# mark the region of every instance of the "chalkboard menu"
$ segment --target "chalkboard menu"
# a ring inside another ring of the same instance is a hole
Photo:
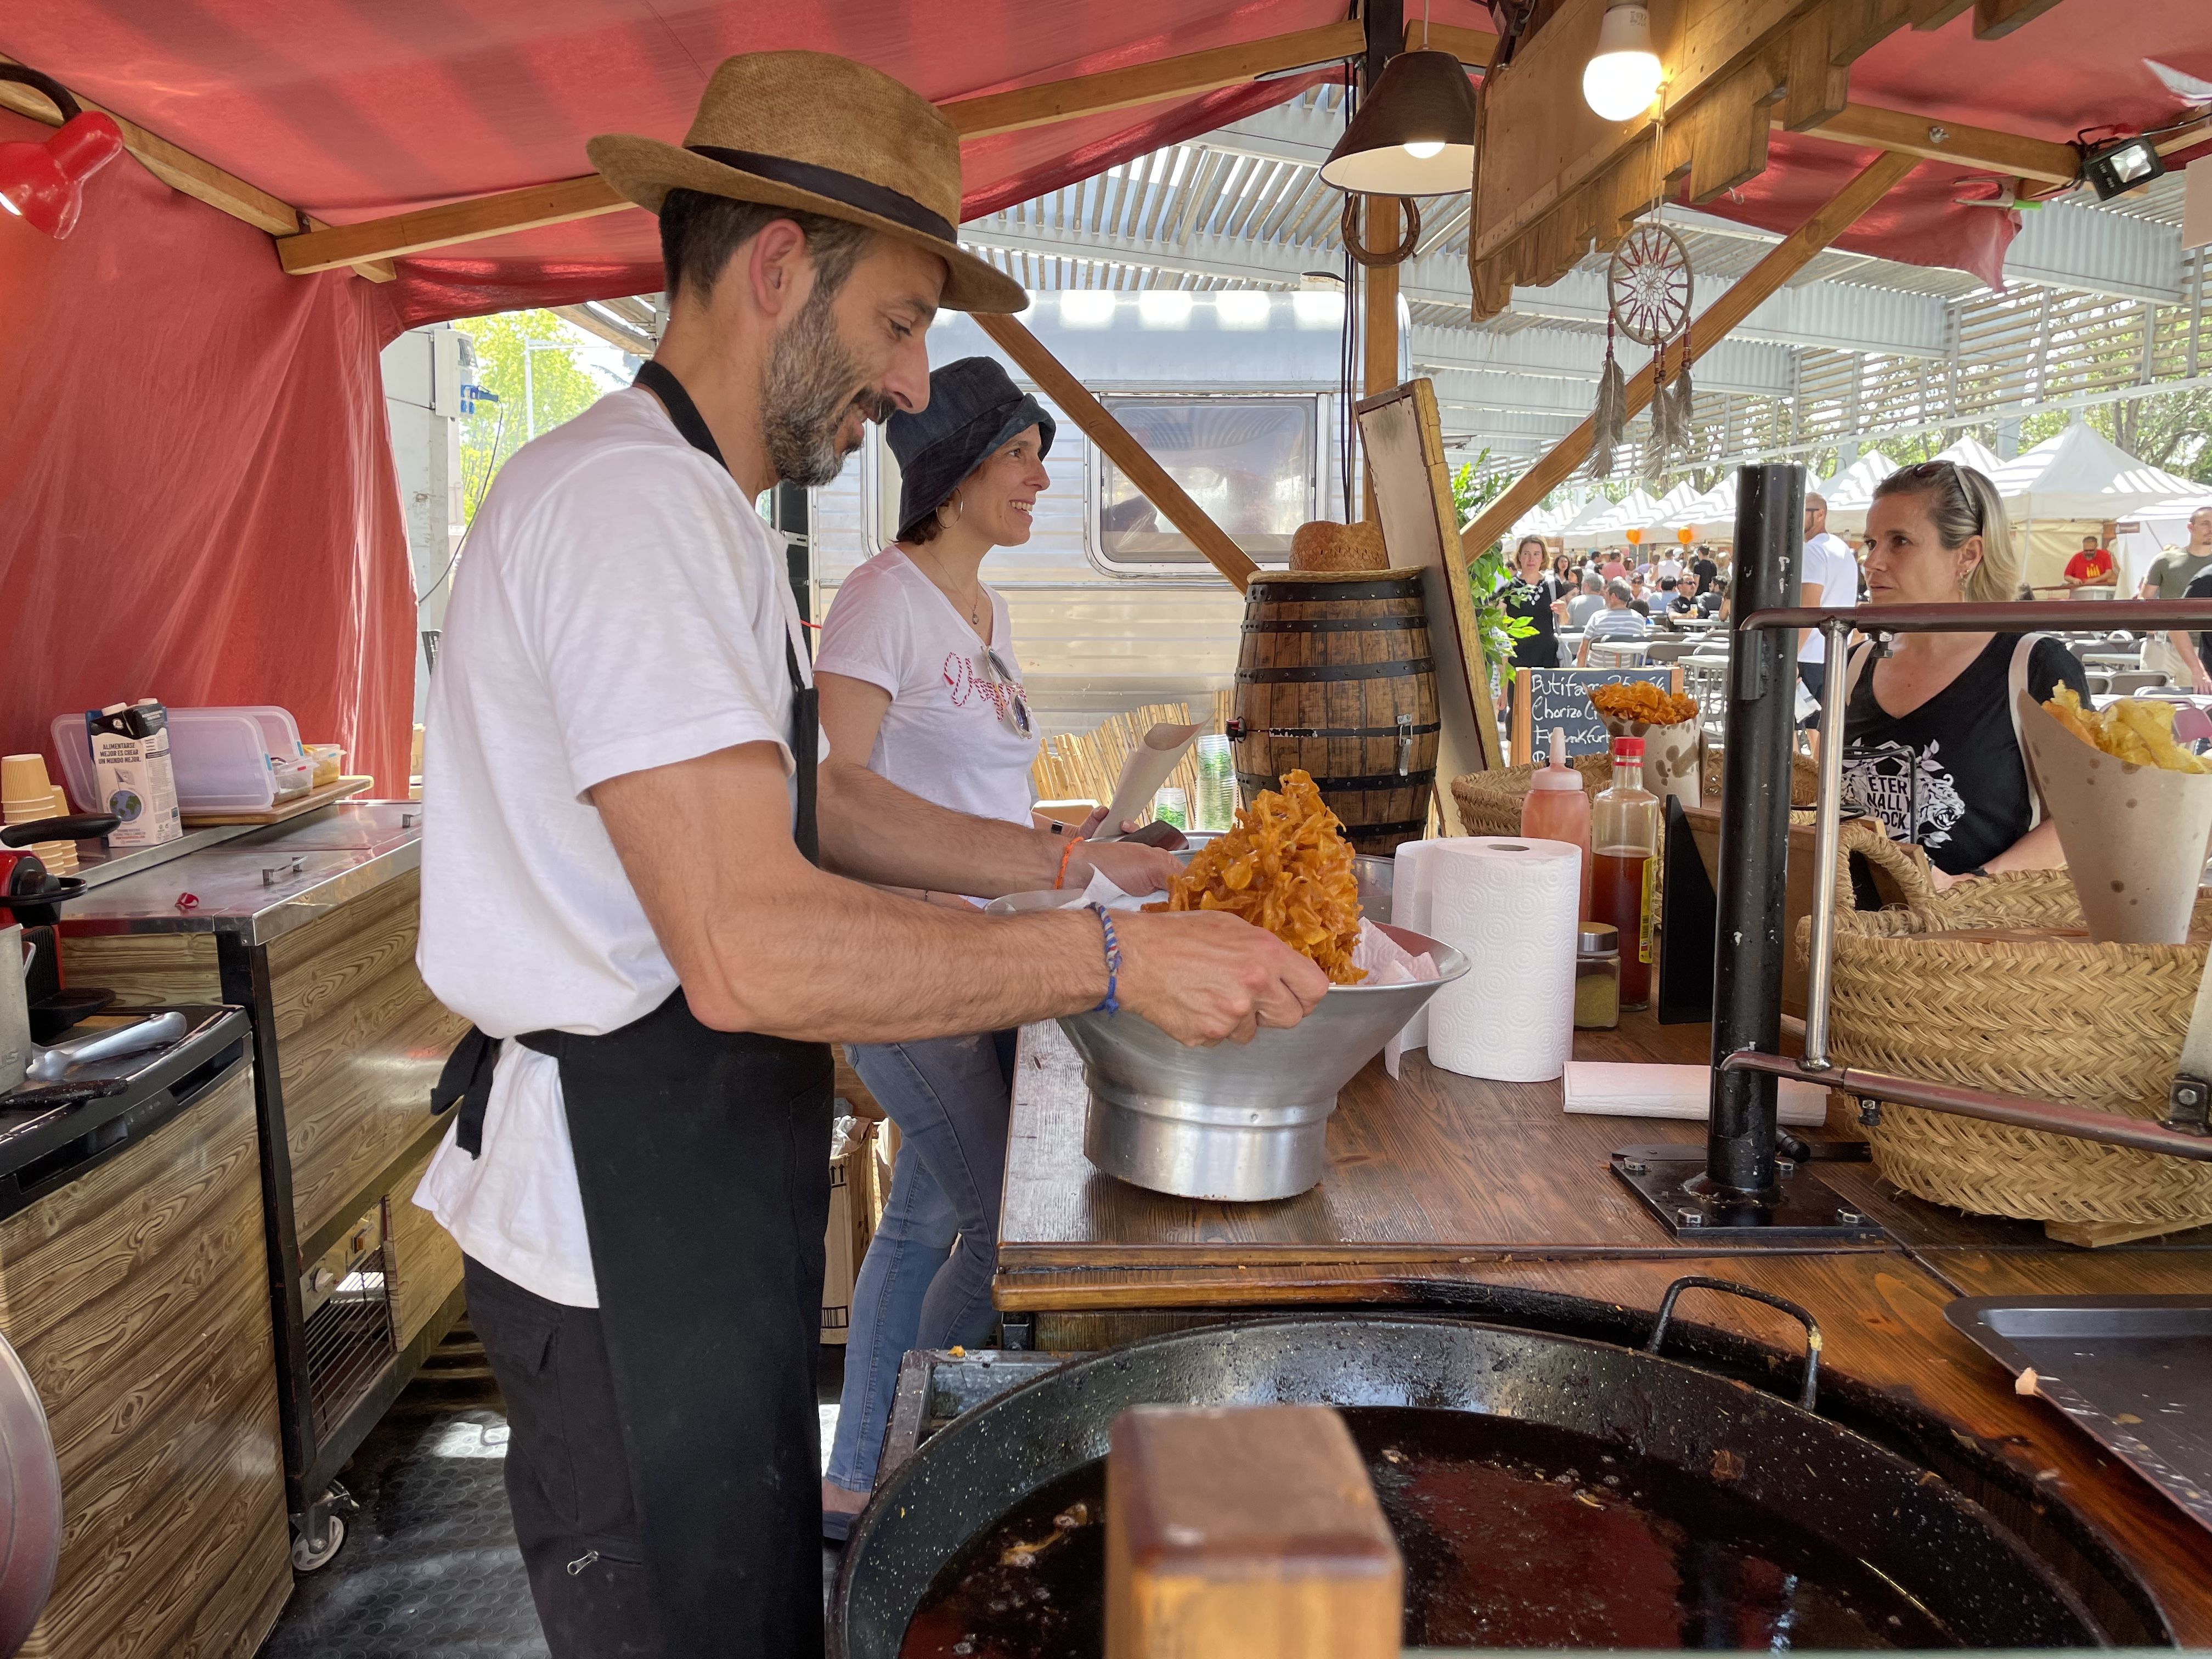
[[[1602,721],[1587,696],[1595,686],[1647,682],[1678,695],[1682,691],[1681,671],[1677,665],[1656,665],[1646,667],[1613,669],[1572,667],[1520,669],[1516,671],[1511,757],[1516,763],[1548,758],[1551,730],[1564,729],[1566,757],[1607,752],[1607,738]]]

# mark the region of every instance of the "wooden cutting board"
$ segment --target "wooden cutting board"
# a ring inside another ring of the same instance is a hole
[[[200,812],[185,811],[180,815],[185,827],[194,829],[227,825],[267,825],[283,823],[330,805],[365,793],[373,787],[374,779],[363,776],[343,776],[336,781],[264,810]]]

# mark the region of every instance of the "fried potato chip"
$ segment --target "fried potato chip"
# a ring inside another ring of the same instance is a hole
[[[1307,772],[1296,769],[1282,775],[1280,792],[1265,790],[1237,814],[1234,828],[1200,848],[1170,888],[1170,910],[1228,910],[1270,932],[1321,967],[1335,984],[1357,984],[1367,975],[1350,960],[1359,934],[1360,914],[1352,848]]]
[[[1678,724],[1695,718],[1700,708],[1694,697],[1670,693],[1652,682],[1639,681],[1601,685],[1591,688],[1587,695],[1601,716],[1658,726]]]
[[[2072,688],[2062,686],[2044,706],[2071,733],[2104,752],[2129,763],[2191,774],[2212,773],[2212,766],[2187,750],[2173,736],[2174,706],[2155,699],[2121,699],[2100,711],[2084,708]]]

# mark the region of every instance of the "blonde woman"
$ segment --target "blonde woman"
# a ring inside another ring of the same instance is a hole
[[[2082,667],[2055,635],[2033,634],[1908,633],[1895,637],[1889,654],[1877,661],[1863,644],[1848,657],[1846,739],[1843,765],[1847,794],[1881,819],[1892,839],[1923,847],[1939,891],[1963,879],[2061,866],[2064,857],[2029,777],[2017,731],[2016,692],[2024,687],[2041,702],[2066,684],[2087,699]],[[1869,626],[1885,605],[2010,601],[2021,583],[2021,564],[2001,499],[1985,475],[1949,461],[1931,461],[1894,472],[1878,487],[1868,518]]]

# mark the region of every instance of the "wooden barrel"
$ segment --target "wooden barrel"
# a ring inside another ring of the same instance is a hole
[[[1308,771],[1359,852],[1384,854],[1426,831],[1438,751],[1439,715],[1420,571],[1395,569],[1378,572],[1266,572],[1250,580],[1234,687],[1232,736],[1236,766],[1244,799],[1277,786],[1281,774],[1297,768]]]

